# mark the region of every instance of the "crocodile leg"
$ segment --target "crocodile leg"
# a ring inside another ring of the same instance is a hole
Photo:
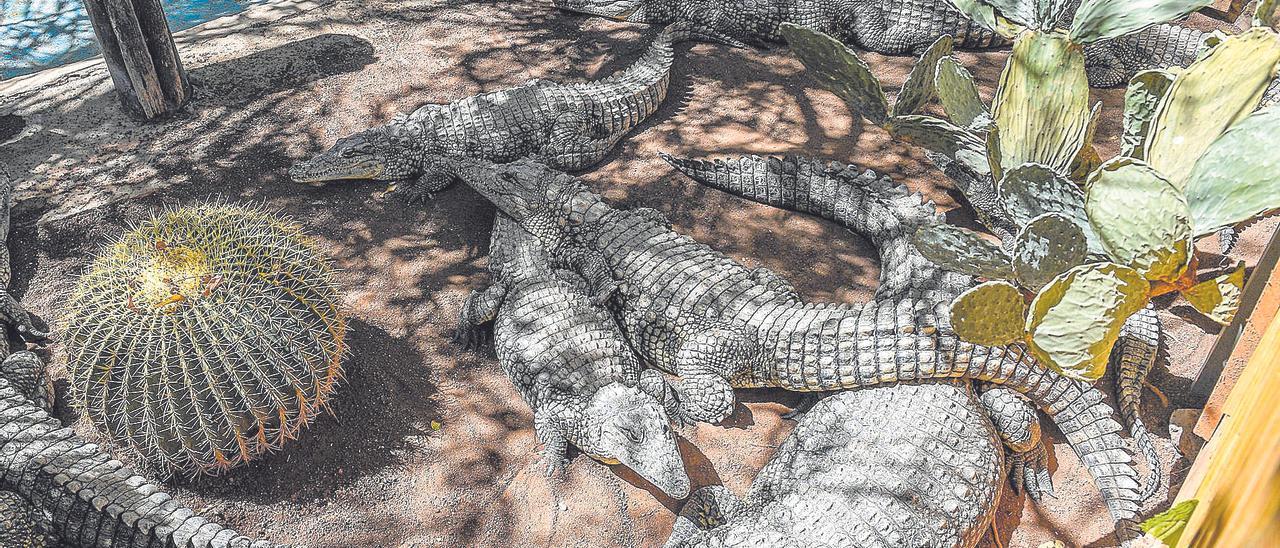
[[[623,135],[611,135],[596,123],[585,113],[575,111],[561,113],[552,124],[547,142],[534,157],[553,167],[568,171],[580,171],[601,161]]]
[[[732,522],[742,505],[742,501],[727,488],[722,485],[713,485],[698,489],[687,500],[678,515],[670,537],[665,545],[666,548],[679,548],[687,546],[703,531],[713,529]]]
[[[689,328],[690,336],[683,337],[675,356],[676,373],[681,379],[676,388],[677,396],[681,403],[681,416],[684,420],[717,424],[729,416],[733,410],[735,399],[730,379],[749,368],[749,360],[759,352],[757,346],[737,329],[717,320],[706,319],[694,322]]]
[[[390,192],[393,196],[410,204],[424,203],[430,200],[436,192],[443,190],[452,184],[453,178],[446,170],[434,165],[425,165],[421,173],[416,178],[401,180],[392,185]]]
[[[983,388],[980,400],[1007,449],[1010,463],[1010,480],[1015,492],[1023,490],[1034,500],[1039,500],[1045,495],[1053,495],[1052,479],[1047,468],[1047,456],[1043,443],[1040,424],[1035,409],[1012,390],[998,385],[988,385]]]
[[[483,290],[474,290],[470,293],[461,310],[459,324],[455,333],[454,341],[462,345],[464,349],[474,349],[479,347],[487,336],[489,329],[484,328],[495,319],[507,292],[506,285],[496,283]]]
[[[559,415],[554,406],[547,406],[539,409],[534,416],[535,433],[537,438],[543,445],[543,455],[547,466],[546,471],[547,475],[552,475],[563,470],[567,462],[568,440],[561,426],[557,422],[555,417]]]

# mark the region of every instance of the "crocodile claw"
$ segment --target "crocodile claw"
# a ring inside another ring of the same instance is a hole
[[[488,325],[467,325],[463,324],[458,326],[450,342],[461,345],[464,351],[477,350],[486,345],[492,340],[492,328]]]
[[[41,342],[48,339],[48,333],[36,328],[32,322],[30,315],[21,304],[5,291],[2,298],[0,296],[0,322],[8,325],[17,332],[24,341],[32,341]]]

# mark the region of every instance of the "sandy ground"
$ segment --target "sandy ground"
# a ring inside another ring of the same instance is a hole
[[[654,546],[666,540],[678,506],[626,470],[577,457],[564,477],[544,477],[528,410],[489,354],[464,353],[448,342],[463,297],[486,282],[485,259],[493,208],[467,187],[450,188],[421,208],[383,199],[379,184],[337,184],[317,189],[290,184],[286,167],[345,136],[428,102],[443,102],[540,78],[568,81],[604,76],[631,63],[657,30],[558,13],[546,2],[336,1],[308,10],[264,8],[186,32],[179,45],[197,92],[186,111],[168,122],[140,125],[127,118],[112,95],[104,69],[85,63],[35,82],[0,82],[0,160],[18,181],[12,240],[15,293],[39,316],[54,326],[76,277],[101,245],[153,208],[211,198],[264,203],[301,221],[338,265],[352,319],[352,356],[331,410],[284,450],[221,477],[167,482],[183,502],[247,533],[314,546]],[[878,272],[869,246],[830,223],[737,200],[682,179],[656,157],[659,150],[686,156],[798,153],[852,161],[893,175],[950,211],[959,207],[955,195],[919,149],[892,142],[880,129],[852,120],[837,98],[814,87],[784,47],[759,52],[701,44],[680,46],[671,95],[658,113],[585,178],[618,204],[659,208],[683,231],[752,266],[764,265],[788,277],[810,299],[854,302],[867,299]],[[695,486],[719,483],[741,494],[792,426],[780,417],[799,398],[777,391],[748,391],[726,426],[701,425],[681,430],[681,447]],[[1109,521],[1086,472],[1060,437],[1052,451],[1057,498],[1035,504],[1006,492],[994,536],[1002,546],[1033,546],[1054,537],[1074,546],[1108,546]],[[1167,469],[1185,470],[1166,442],[1169,411],[1186,406],[1184,393],[1217,331],[1185,305],[1160,301],[1168,327],[1167,351],[1151,380],[1173,401],[1148,396],[1144,417],[1162,441]],[[962,54],[989,96],[1005,53]],[[890,92],[897,90],[913,60],[866,55]],[[1114,152],[1122,92],[1098,92],[1106,107],[1099,139]],[[1239,254],[1255,258],[1276,223],[1258,223],[1246,233]],[[63,403],[57,413],[89,438],[101,438]],[[46,351],[56,376],[63,376],[57,339]]]

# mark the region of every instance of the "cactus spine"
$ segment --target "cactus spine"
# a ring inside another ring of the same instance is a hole
[[[296,224],[256,208],[219,204],[206,204],[164,211],[139,225],[103,250],[79,281],[64,318],[67,364],[74,402],[98,426],[165,472],[214,473],[224,471],[282,445],[323,408],[340,377],[346,326],[330,266]]]

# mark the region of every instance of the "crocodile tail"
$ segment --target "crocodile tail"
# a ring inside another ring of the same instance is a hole
[[[4,482],[51,519],[52,532],[66,545],[98,547],[115,546],[119,539],[133,539],[133,545],[154,546],[184,546],[194,548],[259,548],[276,546],[268,541],[252,539],[200,517],[94,445],[82,440],[26,397],[7,380],[0,377],[0,414],[6,426],[0,431],[0,453],[7,455]]]
[[[1158,316],[1152,307],[1148,306],[1129,318],[1121,327],[1119,339],[1111,356],[1113,365],[1116,369],[1116,392],[1121,414],[1137,447],[1141,450],[1147,462],[1151,476],[1147,481],[1142,493],[1143,500],[1152,497],[1164,482],[1163,469],[1153,438],[1141,418],[1140,404],[1144,381],[1157,355],[1160,340],[1161,324]]]
[[[736,159],[709,161],[678,159],[666,154],[659,154],[671,165],[699,183],[760,203],[811,214],[835,222],[868,239],[878,248],[881,265],[880,284],[876,292],[876,300],[893,299],[921,290],[933,290],[936,298],[950,300],[973,284],[971,277],[941,269],[921,256],[910,239],[919,227],[939,223],[942,219],[932,203],[886,176],[855,166],[799,157],[769,158],[749,156]]]
[[[1086,467],[1099,489],[1123,541],[1136,531],[1135,519],[1145,497],[1140,494],[1138,476],[1130,453],[1119,433],[1122,429],[1113,408],[1108,405],[1102,392],[1092,385],[1063,376],[1047,369],[1035,361],[1020,347],[990,348],[991,357],[1018,358],[1017,360],[1000,359],[1002,373],[996,376],[1003,378],[983,379],[1002,383],[1026,395],[1050,415]]]
[[[925,202],[920,194],[912,194],[902,185],[871,170],[863,170],[857,166],[800,157],[773,157],[747,156],[736,159],[708,161],[676,158],[661,152],[661,157],[678,170],[701,184],[760,203],[790,210],[808,213],[839,223],[879,246],[914,231],[919,226],[940,220],[931,202]]]

